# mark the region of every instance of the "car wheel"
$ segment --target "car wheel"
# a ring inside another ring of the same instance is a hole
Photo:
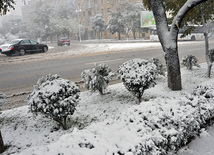
[[[48,47],[45,46],[43,49],[43,52],[47,52],[48,51]]]
[[[19,52],[20,57],[21,56],[25,55],[25,53],[26,53],[24,49],[20,49]]]

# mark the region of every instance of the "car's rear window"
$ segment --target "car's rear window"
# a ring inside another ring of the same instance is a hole
[[[21,40],[14,40],[9,43],[11,44],[16,44]]]

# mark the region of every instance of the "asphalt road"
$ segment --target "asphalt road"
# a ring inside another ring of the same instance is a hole
[[[85,70],[93,67],[95,63],[106,63],[111,67],[114,72],[116,72],[118,68],[122,63],[126,61],[134,58],[138,58],[149,59],[154,57],[160,59],[164,63],[162,48],[158,47],[155,48],[141,49],[124,50],[108,52],[94,53],[83,55],[74,56],[70,55],[62,57],[58,57],[45,60],[40,59],[29,61],[24,62],[18,61],[18,63],[5,63],[1,60],[10,59],[21,59],[20,56],[10,58],[0,56],[0,60],[1,61],[0,68],[0,90],[7,95],[10,103],[11,104],[19,102],[23,102],[26,98],[27,94],[31,91],[39,78],[48,74],[59,74],[63,78],[68,79],[75,82],[81,80],[80,73]],[[205,62],[204,49],[204,42],[199,42],[196,44],[188,44],[179,46],[179,53],[180,59],[185,55],[190,54],[195,55],[199,62]],[[62,47],[55,47],[56,52],[62,52],[59,50],[66,50]],[[47,54],[49,53],[40,53],[34,55],[38,56]],[[212,46],[214,41],[210,41],[210,48],[213,48]],[[75,48],[77,48],[79,44],[75,44]],[[24,57],[28,57],[32,55],[27,55]]]

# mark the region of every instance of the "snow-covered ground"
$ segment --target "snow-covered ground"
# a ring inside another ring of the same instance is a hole
[[[180,136],[186,138],[182,132],[178,133],[185,125],[187,131],[198,118],[197,108],[187,105],[187,96],[191,96],[192,90],[199,84],[203,84],[214,85],[214,80],[204,78],[206,68],[206,64],[201,64],[201,68],[195,68],[191,71],[182,68],[182,77],[183,87],[182,91],[170,91],[167,86],[166,77],[160,77],[157,81],[157,85],[145,91],[142,102],[138,105],[137,99],[130,94],[121,83],[108,87],[108,93],[102,96],[98,93],[92,93],[88,91],[81,93],[80,97],[81,99],[73,116],[70,117],[69,129],[65,131],[61,129],[56,131],[56,123],[48,119],[41,116],[34,117],[28,110],[28,105],[22,107],[1,112],[1,130],[5,144],[8,148],[3,155],[10,154],[15,154],[30,155],[28,154],[45,155],[61,154],[68,155],[103,155],[122,154],[129,155],[136,154],[140,147],[151,149],[153,154],[158,154],[159,150],[155,144],[165,144],[170,140],[173,145],[169,146],[173,148],[179,141]],[[200,129],[202,134],[178,152],[179,155],[209,155],[214,154],[214,150],[213,146],[214,142],[214,127]],[[203,108],[214,109],[214,104],[205,102]],[[180,124],[179,131],[174,127],[172,122]],[[163,135],[168,135],[170,139],[163,138]],[[198,102],[197,97],[193,101]],[[209,113],[205,109],[204,114]],[[197,133],[192,132],[193,135]],[[148,148],[152,146],[154,148]]]

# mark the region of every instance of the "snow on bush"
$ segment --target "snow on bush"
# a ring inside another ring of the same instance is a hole
[[[142,155],[146,154],[150,155],[167,154],[172,151],[175,151],[189,142],[189,140],[200,133],[201,126],[205,125],[208,120],[214,117],[214,104],[205,98],[203,94],[199,95],[197,93],[193,93],[192,95],[180,98],[169,98],[165,99],[159,98],[147,102],[143,102],[139,105],[135,105],[123,112],[117,119],[107,119],[103,122],[94,123],[90,126],[83,130],[79,130],[75,129],[72,134],[60,138],[60,140],[47,146],[42,146],[38,149],[34,148],[22,152],[22,154],[33,153],[32,151],[41,149],[44,154],[55,154],[53,153],[64,154],[85,155],[85,152],[90,155],[98,155],[102,154],[117,155]],[[214,86],[205,88],[206,92],[211,91],[214,93]]]
[[[66,120],[68,115],[72,115],[76,109],[74,108],[76,107],[79,100],[79,93],[80,91],[78,86],[68,80],[60,78],[59,75],[48,75],[38,80],[37,84],[34,88],[33,92],[28,96],[28,103],[30,107],[30,111],[34,113],[41,113],[48,117],[49,117],[56,121],[65,129],[67,128],[66,124]]]
[[[157,67],[153,62],[154,61],[149,61],[142,59],[134,59],[126,62],[121,65],[118,70],[118,78],[122,81],[125,86],[134,96],[138,98],[138,99],[140,103],[143,94],[145,90],[155,85],[155,80],[158,74]]]
[[[165,70],[163,65],[159,59],[157,58],[151,58],[149,61],[155,64],[157,68],[158,74],[161,75],[165,75]]]
[[[210,49],[208,52],[208,56],[211,62],[213,63],[214,61],[214,49]]]
[[[184,56],[182,59],[182,60],[181,64],[186,67],[188,68],[186,69],[192,70],[192,67],[195,66],[200,67],[197,63],[198,60],[197,60],[195,56],[191,55],[186,55],[188,56]]]
[[[85,86],[88,90],[90,90],[94,92],[98,90],[102,95],[106,93],[105,92],[107,88],[108,84],[112,79],[114,76],[114,74],[111,69],[108,65],[103,63],[98,65],[95,64],[95,68],[89,69],[82,72],[81,75],[82,79],[84,80]]]
[[[0,93],[0,109],[1,111],[1,107],[6,101],[6,95],[1,92]]]

